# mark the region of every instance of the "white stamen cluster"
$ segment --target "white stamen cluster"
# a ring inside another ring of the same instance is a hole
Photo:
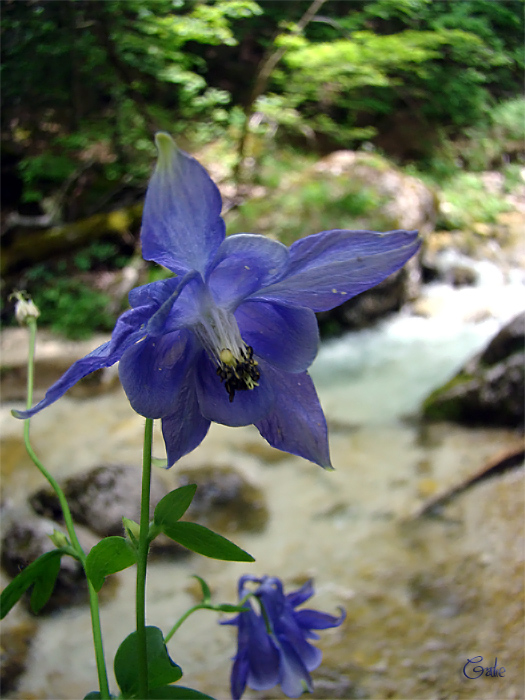
[[[257,362],[253,357],[253,349],[242,340],[236,320],[232,313],[218,307],[214,306],[207,310],[206,320],[200,322],[195,331],[211,359],[217,364],[217,374],[224,385],[229,397],[231,403],[237,390],[252,390],[257,386],[260,375]]]

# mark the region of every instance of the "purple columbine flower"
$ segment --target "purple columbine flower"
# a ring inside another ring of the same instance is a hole
[[[238,587],[240,600],[251,594],[245,603],[249,609],[231,620],[220,623],[238,626],[238,647],[231,673],[231,693],[234,700],[241,698],[246,686],[254,690],[267,690],[279,684],[286,695],[293,698],[299,697],[305,690],[312,692],[313,688],[310,672],[320,665],[323,653],[307,640],[320,638],[313,630],[324,629],[338,626],[346,619],[344,611],[337,617],[311,609],[295,610],[315,593],[311,582],[307,582],[300,590],[284,595],[282,582],[278,578],[265,576],[261,578],[247,575],[240,578]],[[260,611],[256,611],[253,606],[253,597],[259,602]],[[248,583],[260,584],[255,591]]]
[[[179,149],[169,135],[160,132],[155,138],[160,156],[146,195],[141,235],[143,257],[166,267],[176,276],[136,288],[129,293],[130,309],[118,319],[110,340],[73,364],[32,410],[15,412],[16,417],[27,418],[53,403],[85,375],[118,362],[121,382],[133,409],[147,418],[161,419],[169,466],[201,443],[212,421],[230,426],[255,425],[270,445],[330,468],[326,421],[307,370],[316,356],[319,339],[315,312],[326,311],[373,286],[404,265],[420,246],[416,231],[397,230],[386,233],[343,230],[326,231],[300,239],[289,247],[261,235],[240,233],[226,238],[220,193],[204,168],[193,158]]]

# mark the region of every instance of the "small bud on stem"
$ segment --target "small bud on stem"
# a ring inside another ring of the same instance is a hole
[[[28,323],[30,319],[36,319],[40,316],[40,312],[32,300],[27,294],[26,292],[17,291],[10,295],[10,299],[14,298],[17,300],[15,306],[15,315],[17,322],[21,325],[29,324]]]

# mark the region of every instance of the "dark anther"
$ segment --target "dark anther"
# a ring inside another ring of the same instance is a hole
[[[216,373],[224,384],[229,397],[229,401],[233,402],[235,391],[251,390],[257,386],[260,378],[260,373],[258,369],[258,363],[253,358],[253,350],[251,346],[246,346],[241,352],[242,356],[242,360],[236,360],[230,363],[221,362],[217,368]]]

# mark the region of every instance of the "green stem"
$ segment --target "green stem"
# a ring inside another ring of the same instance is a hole
[[[30,442],[30,419],[25,419],[24,424],[24,441],[27,452],[35,465],[53,488],[59,500],[70,541],[78,559],[82,564],[85,571],[86,556],[78,540],[74,527],[73,519],[65,496],[61,488],[55,479],[47,470],[37,457]],[[103,648],[98,599],[96,592],[88,578],[89,599],[91,615],[93,639],[99,683],[100,693],[102,700],[109,700],[111,696],[109,688]],[[34,376],[34,358],[37,326],[36,319],[32,318],[27,321],[30,333],[27,373],[27,410],[31,408],[33,398]]]
[[[172,637],[179,628],[183,623],[191,614],[200,609],[205,609],[210,606],[208,606],[201,604],[197,604],[185,612],[174,625],[164,639],[166,645]]]
[[[91,617],[93,642],[94,646],[98,677],[100,693],[102,700],[109,700],[111,696],[109,688],[104,653],[98,598],[97,592],[88,578],[89,601]]]
[[[191,614],[201,609],[205,609],[214,610],[218,612],[222,612],[221,607],[204,602],[196,605],[187,610],[177,621],[173,626],[169,632],[164,638],[166,645],[176,632]],[[239,602],[239,607],[244,606],[248,599],[255,595],[252,593],[247,593]]]
[[[141,504],[139,539],[137,566],[136,605],[136,624],[138,659],[138,697],[144,699],[148,697],[148,670],[145,611],[146,576],[149,541],[149,514],[150,508],[151,460],[153,429],[153,419],[147,418],[145,424]]]

